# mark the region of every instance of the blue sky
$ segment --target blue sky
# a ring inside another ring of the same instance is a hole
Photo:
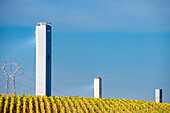
[[[1,0],[0,3],[0,53],[0,65],[1,67],[6,59],[9,62],[13,62],[17,60],[19,64],[24,70],[24,75],[16,74],[16,92],[22,94],[23,90],[27,94],[35,94],[35,27],[37,22],[44,21],[52,22],[52,58],[53,90],[52,94],[57,96],[76,95],[88,97],[93,97],[93,80],[95,76],[101,76],[103,80],[103,98],[120,98],[151,101],[154,101],[154,88],[163,88],[163,102],[167,102],[170,103],[170,53],[170,6],[169,8],[170,2],[167,0],[152,0],[148,1],[146,0],[137,1],[133,0],[109,0],[105,1],[103,0],[74,0],[62,0],[57,1],[53,0],[44,1],[40,0]],[[4,93],[6,84],[5,75],[1,69],[0,74],[0,87],[0,93]]]

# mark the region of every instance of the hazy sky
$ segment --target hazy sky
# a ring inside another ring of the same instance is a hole
[[[27,94],[35,94],[35,27],[37,22],[43,21],[52,22],[52,64],[53,88],[52,95],[63,96],[78,96],[93,97],[93,80],[95,76],[101,76],[103,81],[103,98],[119,98],[154,101],[154,92],[155,88],[163,88],[163,102],[167,102],[170,103],[170,52],[170,0],[142,0],[138,1],[134,0],[60,0],[57,1],[53,0],[0,0],[0,68],[4,63],[4,59],[8,62],[14,62],[17,60],[19,65],[24,68],[24,75],[16,74],[16,92],[22,94],[23,94],[23,90]],[[5,73],[1,70],[0,73],[0,93],[4,93],[6,85]]]

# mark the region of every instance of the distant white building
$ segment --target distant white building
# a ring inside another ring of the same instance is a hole
[[[44,95],[51,96],[51,24],[47,22],[38,22],[36,26],[36,95]]]
[[[97,98],[102,98],[102,80],[98,75],[95,79],[94,77],[94,97]]]
[[[162,102],[162,89],[155,89],[155,102],[163,103]]]

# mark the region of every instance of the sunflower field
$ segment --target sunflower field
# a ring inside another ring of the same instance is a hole
[[[49,96],[51,97],[43,96],[35,96],[37,95],[32,96],[29,94],[26,98],[26,94],[22,95],[22,96],[18,94],[17,96],[14,94],[10,96],[9,93],[6,97],[5,94],[1,94],[0,97],[0,113],[170,113],[170,104],[166,103],[160,103],[154,102],[148,101],[150,102],[144,101],[133,100],[117,99],[111,98],[106,99],[87,97],[89,98],[81,97],[76,97],[72,96],[68,97],[61,97],[53,96],[55,97]]]

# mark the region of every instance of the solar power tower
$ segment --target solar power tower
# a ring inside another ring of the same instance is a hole
[[[162,89],[155,89],[155,102],[163,103],[162,102]]]
[[[95,79],[94,77],[94,97],[97,98],[102,98],[102,80],[98,75]]]
[[[36,58],[36,95],[44,95],[51,96],[51,23],[47,22],[38,22],[36,26]]]

